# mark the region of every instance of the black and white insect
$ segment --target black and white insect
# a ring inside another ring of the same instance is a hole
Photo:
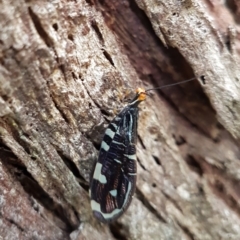
[[[141,101],[145,100],[146,96],[146,93],[144,89],[139,88],[135,97],[113,120],[109,125],[105,132],[100,149],[99,157],[94,170],[91,182],[90,189],[91,206],[94,216],[102,222],[107,223],[115,220],[126,210],[130,203],[135,190],[137,169],[136,158],[137,123],[138,117],[138,106]]]
[[[90,184],[89,192],[91,200],[91,206],[94,216],[100,221],[104,223],[109,223],[115,220],[123,214],[131,203],[132,197],[135,191],[137,170],[136,153],[137,130],[138,112],[139,112],[138,105],[146,99],[147,91],[154,90],[152,89],[145,90],[141,88],[137,88],[136,95],[133,99],[111,122],[105,132],[101,145],[98,159],[95,166]],[[160,88],[176,85],[185,82],[193,80],[192,78],[181,82],[163,86]]]

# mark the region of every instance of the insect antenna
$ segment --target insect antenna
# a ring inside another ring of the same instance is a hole
[[[197,77],[193,77],[193,78],[186,80],[181,81],[176,83],[168,84],[160,87],[148,89],[144,91],[147,92],[148,92],[148,91],[160,89],[173,86],[189,82],[197,79]]]

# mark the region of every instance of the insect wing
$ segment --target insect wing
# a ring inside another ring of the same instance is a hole
[[[99,157],[95,167],[91,183],[90,195],[91,199],[91,206],[94,214],[101,222],[110,222],[116,219],[124,212],[131,202],[132,196],[135,190],[136,180],[136,149],[137,129],[138,107],[129,105],[123,109],[123,110],[109,125],[105,132],[105,134],[101,145]]]

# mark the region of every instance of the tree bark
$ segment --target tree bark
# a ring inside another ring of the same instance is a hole
[[[240,132],[240,57],[240,5],[238,0],[225,1],[205,0],[145,0],[101,1],[93,0],[17,1],[3,0],[0,4],[0,168],[0,239],[175,239],[240,239],[240,150],[239,146]],[[126,104],[126,97],[132,89],[139,87],[151,88],[178,82],[196,76],[198,80],[156,91],[141,105],[138,128],[137,160],[138,164],[137,189],[130,207],[119,220],[109,225],[100,224],[92,215],[88,193],[90,175],[96,159],[104,130],[109,122]]]

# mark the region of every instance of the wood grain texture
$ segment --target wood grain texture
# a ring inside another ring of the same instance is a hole
[[[240,53],[239,15],[240,7],[237,0],[227,1],[225,5],[217,0],[196,0],[176,1],[147,0],[99,1],[95,0],[17,1],[4,0],[0,4],[0,191],[0,239],[182,239],[240,239],[239,166],[240,151],[239,147],[240,125],[239,57]],[[126,103],[125,97],[136,87],[156,87],[190,78],[199,75],[198,80],[185,84],[155,92],[141,105],[139,121],[137,150],[138,164],[137,190],[131,205],[125,214],[116,222],[110,225],[101,225],[92,216],[88,195],[89,179],[106,125]]]

